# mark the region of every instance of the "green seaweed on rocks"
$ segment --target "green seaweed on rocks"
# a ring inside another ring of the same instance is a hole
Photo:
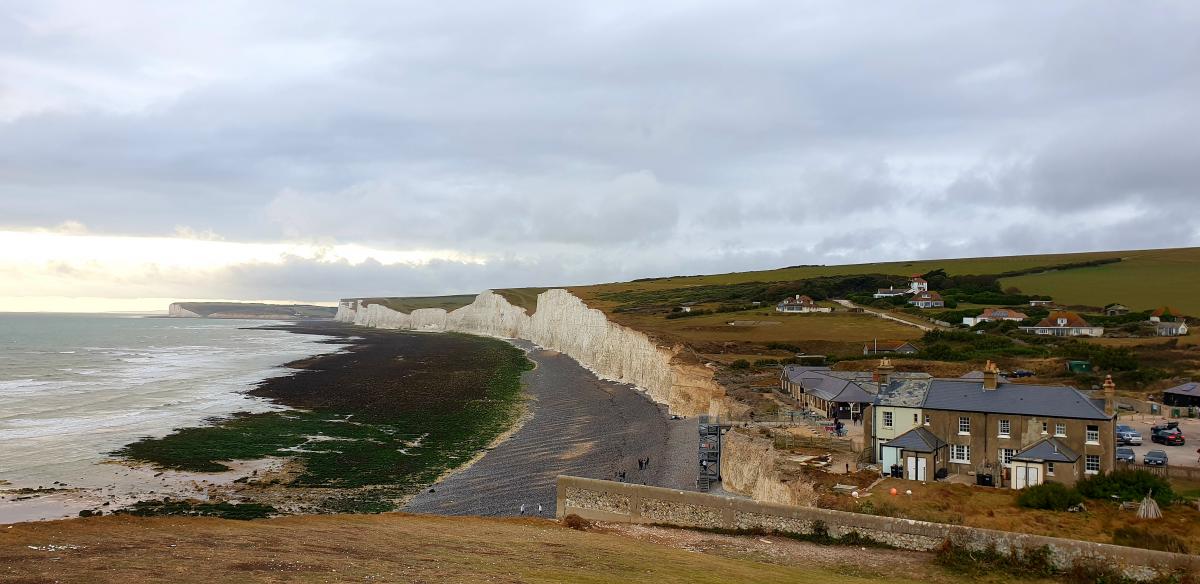
[[[513,424],[522,409],[521,374],[533,366],[522,350],[500,340],[464,335],[426,335],[390,332],[372,335],[348,366],[302,371],[293,379],[281,378],[267,381],[252,393],[303,409],[253,414],[244,413],[209,421],[203,426],[180,429],[162,438],[144,438],[121,449],[113,454],[166,469],[195,472],[220,472],[229,469],[222,461],[290,457],[302,464],[302,470],[284,486],[330,490],[315,510],[326,512],[382,512],[394,510],[402,499],[436,480],[442,473],[467,461]],[[353,368],[378,368],[366,374]]]

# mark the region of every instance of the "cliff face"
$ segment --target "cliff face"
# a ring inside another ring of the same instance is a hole
[[[804,506],[811,505],[815,499],[811,484],[801,481],[783,482],[778,471],[779,457],[770,438],[749,435],[736,431],[730,431],[723,437],[721,463],[722,486],[727,490],[748,496],[755,500],[779,504]]]
[[[370,327],[434,332],[453,331],[507,338],[520,338],[568,355],[603,378],[631,384],[643,389],[653,400],[667,405],[671,412],[686,415],[721,413],[724,391],[712,378],[712,371],[702,365],[683,362],[680,358],[681,346],[661,347],[645,334],[609,321],[603,312],[588,307],[578,298],[563,289],[550,289],[538,296],[536,310],[532,316],[491,291],[480,294],[472,304],[449,312],[442,309],[418,309],[406,314],[375,304],[365,306],[359,301],[351,300],[340,302],[336,320]]]
[[[171,317],[180,317],[193,318],[200,317],[200,315],[187,309],[180,303],[173,303],[169,305],[168,315]]]

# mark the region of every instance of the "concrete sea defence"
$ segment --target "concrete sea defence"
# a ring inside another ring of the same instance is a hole
[[[542,347],[566,354],[601,378],[633,385],[645,391],[650,398],[667,406],[670,412],[681,415],[722,414],[725,392],[713,379],[713,372],[702,364],[681,359],[682,345],[663,346],[645,334],[609,321],[603,312],[589,307],[577,297],[562,289],[551,289],[538,295],[536,309],[532,315],[491,291],[481,292],[470,305],[450,311],[438,308],[414,310],[410,313],[396,311],[379,304],[366,304],[360,300],[343,300],[339,305],[336,320],[374,328],[437,332],[459,332],[530,341]]]
[[[932,552],[948,542],[974,550],[993,549],[1002,553],[1020,554],[1026,551],[1046,549],[1053,564],[1066,570],[1077,561],[1099,560],[1122,568],[1127,575],[1140,579],[1151,579],[1160,571],[1182,570],[1192,574],[1200,570],[1200,556],[1196,556],[1065,539],[814,508],[774,504],[686,491],[575,477],[559,476],[556,509],[557,518],[576,515],[586,520],[625,523],[657,524],[706,529],[765,530],[810,535],[823,528],[830,537],[841,538],[854,534],[897,548]]]

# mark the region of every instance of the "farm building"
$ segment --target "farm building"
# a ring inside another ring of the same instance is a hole
[[[1104,314],[1107,316],[1121,316],[1129,313],[1130,309],[1124,305],[1117,303],[1108,305],[1104,309]]]
[[[1034,326],[1020,327],[1021,330],[1040,335],[1061,336],[1083,336],[1098,337],[1103,336],[1104,328],[1093,326],[1076,313],[1068,311],[1053,311],[1044,319]]]
[[[973,326],[980,323],[1001,320],[1019,322],[1028,318],[1025,313],[1010,309],[1004,308],[986,308],[978,317],[964,317],[962,323],[968,326]]]
[[[913,354],[918,352],[919,348],[911,342],[903,341],[876,341],[864,345],[863,355],[867,356],[885,354]]]
[[[1168,389],[1163,391],[1163,402],[1165,405],[1178,407],[1200,407],[1200,383],[1194,382],[1189,382]]]
[[[1172,322],[1154,322],[1157,336],[1184,336],[1188,334],[1188,327],[1186,323],[1182,321]]]

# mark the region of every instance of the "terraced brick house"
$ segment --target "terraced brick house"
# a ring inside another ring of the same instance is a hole
[[[796,399],[800,407],[824,414],[832,418],[847,419],[863,413],[866,407],[873,403],[881,385],[878,379],[878,373],[846,371],[833,371],[823,366],[786,365],[780,375],[781,389]],[[925,373],[900,373],[891,376],[898,379],[929,378]]]
[[[1110,377],[1104,384],[1104,400],[1093,400],[1070,386],[1011,383],[1003,379],[995,365],[989,362],[980,380],[967,378],[891,379],[879,391],[866,419],[872,461],[880,463],[882,472],[912,480],[932,480],[940,474],[973,476],[981,484],[1018,489],[1050,481],[1071,485],[1085,475],[1111,471],[1114,467],[1115,441],[1115,387]]]

